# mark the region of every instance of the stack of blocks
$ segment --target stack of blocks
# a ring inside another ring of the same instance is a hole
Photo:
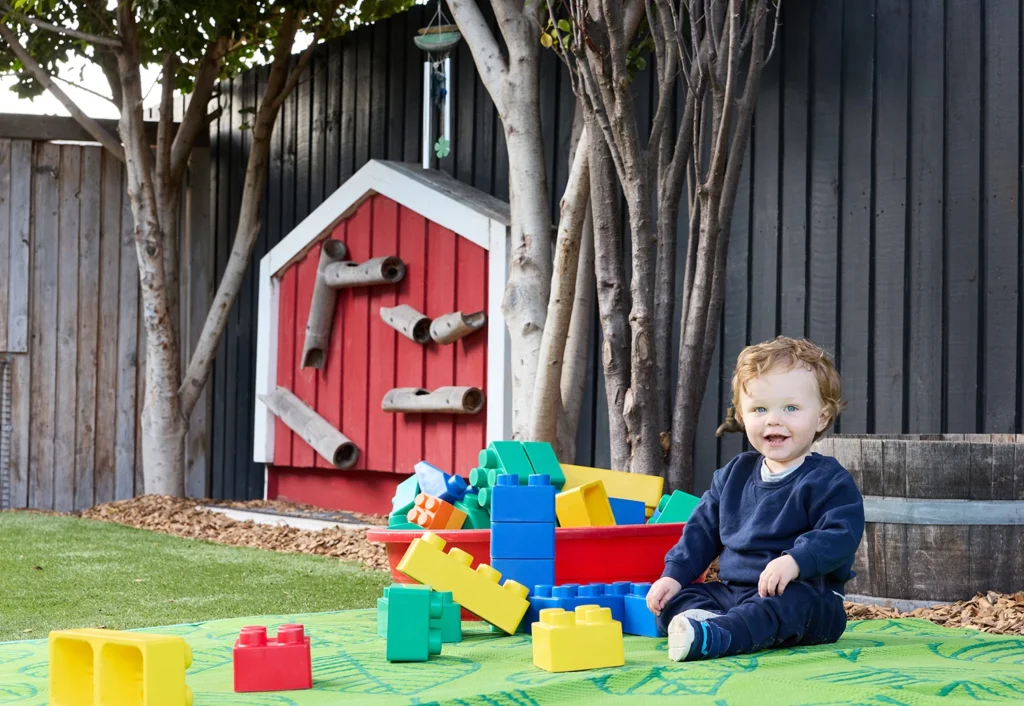
[[[545,584],[553,584],[555,580],[555,489],[547,475],[532,474],[528,476],[526,485],[519,485],[517,475],[504,474],[497,476],[492,495],[490,549],[492,566],[504,576],[528,587]]]
[[[557,608],[541,610],[539,621],[533,625],[533,665],[548,672],[562,672],[624,666],[624,650],[622,626],[619,621],[613,620],[610,609],[593,605],[583,605],[570,612]]]
[[[637,584],[624,581],[607,584],[597,583],[588,585],[566,584],[560,586],[536,585],[529,598],[530,606],[519,631],[529,633],[543,610],[557,608],[572,612],[582,605],[595,605],[609,609],[613,619],[622,622],[622,632],[628,634],[657,637],[658,633],[654,616],[646,606],[646,596],[652,584],[648,583]]]
[[[480,564],[475,571],[471,568],[473,556],[456,547],[445,553],[446,540],[428,531],[419,538],[413,540],[396,569],[417,582],[434,588],[439,591],[451,591],[454,600],[467,610],[509,634],[514,633],[529,606],[527,601],[528,589],[511,578],[499,586],[501,575],[497,570],[486,564]]]

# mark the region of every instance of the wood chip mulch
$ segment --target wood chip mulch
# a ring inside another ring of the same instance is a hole
[[[238,522],[220,514],[203,510],[196,501],[162,496],[145,496],[103,504],[82,512],[82,517],[230,545],[254,547],[276,551],[318,554],[360,562],[367,568],[388,570],[389,566],[383,545],[368,542],[365,529],[328,529],[321,531],[307,531],[284,526],[259,525],[252,522]],[[902,612],[890,607],[858,604],[849,602],[844,603],[849,619],[886,619],[904,617],[922,618],[946,627],[975,629],[994,634],[1024,635],[1024,591],[1012,594],[980,593],[970,600],[907,612]],[[218,504],[243,509],[268,509],[284,513],[311,516],[321,511],[308,507],[273,501],[250,501]],[[347,513],[374,525],[386,524],[386,518],[356,513]],[[709,570],[707,580],[717,580],[716,561]]]
[[[389,565],[383,545],[369,542],[366,538],[367,529],[349,529],[331,528],[320,531],[301,530],[285,526],[260,525],[250,521],[238,522],[220,514],[202,509],[196,501],[165,496],[149,495],[133,499],[105,503],[82,512],[81,516],[88,519],[104,521],[170,534],[181,537],[205,540],[228,545],[252,547],[276,551],[325,555],[360,562],[369,569],[388,569]]]

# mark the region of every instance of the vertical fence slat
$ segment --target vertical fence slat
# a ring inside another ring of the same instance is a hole
[[[97,360],[97,384],[95,442],[96,449],[95,462],[96,473],[94,486],[95,500],[99,503],[113,500],[115,496],[117,382],[118,374],[118,350],[120,269],[122,247],[121,228],[122,199],[120,162],[104,151],[101,157],[102,172],[101,181],[102,218],[99,240],[100,257],[99,268],[99,328]]]
[[[118,324],[117,329],[117,378],[114,495],[115,499],[123,499],[133,497],[135,491],[136,425],[137,370],[139,366],[140,344],[138,333],[139,295],[138,263],[134,239],[134,223],[127,197],[122,198],[120,221],[121,264],[120,268]],[[125,194],[125,180],[122,172],[120,190]]]
[[[0,139],[0,278],[4,279],[0,283],[0,352],[8,352],[9,304],[9,296],[11,280],[10,274],[11,224],[11,140],[5,139]]]

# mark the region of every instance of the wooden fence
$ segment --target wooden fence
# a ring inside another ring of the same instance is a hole
[[[0,469],[6,480],[5,505],[67,511],[134,495],[142,490],[138,417],[143,404],[145,352],[142,330],[137,261],[122,164],[98,146],[79,143],[58,144],[45,138],[81,139],[70,119],[38,120],[37,116],[7,117],[0,132],[0,355],[8,365],[10,427]],[[208,413],[205,399],[198,407],[188,444],[189,494],[203,496],[207,487]],[[182,250],[188,263],[209,258],[192,237],[198,220],[208,207],[205,173],[202,188],[189,191],[184,203]],[[195,311],[206,306],[211,296],[201,261],[193,278],[182,277],[183,336],[190,342],[195,339]],[[201,157],[192,170],[206,168]]]

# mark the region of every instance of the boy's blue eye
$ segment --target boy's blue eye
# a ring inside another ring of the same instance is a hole
[[[795,405],[788,405],[785,407],[785,411],[789,412],[793,412],[797,409]]]
[[[766,409],[763,407],[757,407],[753,410],[758,413],[762,413],[766,412]]]

